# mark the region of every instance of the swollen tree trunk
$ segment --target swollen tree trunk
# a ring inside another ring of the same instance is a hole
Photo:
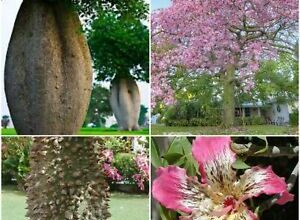
[[[50,137],[52,138],[36,138],[30,153],[30,165],[31,171],[26,181],[28,210],[27,215],[30,220],[61,220],[65,219],[82,220],[106,220],[110,215],[108,211],[108,190],[109,188],[103,173],[101,167],[105,160],[103,153],[104,147],[104,141],[100,138]]]
[[[73,10],[62,1],[50,2],[43,0],[24,0],[18,13],[9,45],[6,58],[5,71],[5,90],[8,104],[14,125],[18,134],[75,134],[79,130],[83,123],[91,94],[92,78],[92,69],[90,53],[84,36],[82,32],[79,17]]]
[[[110,103],[114,114],[118,123],[120,130],[139,130],[138,119],[139,119],[141,99],[138,87],[134,79],[130,78],[115,78],[111,84],[111,88]]]
[[[227,68],[226,73],[221,77],[223,77],[222,82],[223,80],[223,110],[224,108],[223,117],[223,123],[224,127],[228,128],[233,126],[234,124],[235,110],[234,91],[234,79],[235,69],[233,65],[228,65]]]

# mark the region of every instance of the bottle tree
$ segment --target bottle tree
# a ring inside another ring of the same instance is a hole
[[[138,123],[141,101],[139,91],[136,80],[149,82],[149,34],[148,27],[142,21],[147,20],[148,5],[143,1],[135,3],[129,11],[104,10],[92,23],[90,28],[87,30],[88,40],[94,63],[94,68],[97,73],[97,81],[111,81],[110,102],[113,111],[118,123],[120,129],[129,130],[136,130],[139,128]]]
[[[87,43],[82,30],[79,15],[83,17],[88,23],[97,16],[98,12],[107,9],[112,8],[123,13],[129,13],[131,8],[141,0],[130,0],[125,2],[112,0],[62,0],[24,0],[21,6],[17,16],[7,52],[5,67],[5,89],[8,105],[14,125],[18,134],[75,134],[82,126],[87,109],[91,93],[92,81],[92,61]]]
[[[253,87],[253,73],[258,70],[261,60],[275,58],[278,51],[295,54],[298,19],[298,2],[294,0],[259,0],[241,0],[237,1],[227,0],[222,1],[216,0],[206,0],[202,1],[192,0],[173,0],[171,7],[153,12],[152,18],[152,106],[161,99],[167,104],[174,102],[173,92],[167,78],[174,73],[178,67],[184,66],[187,70],[203,74],[209,74],[220,77],[223,83],[223,120],[226,127],[234,125],[234,92],[236,82],[242,83],[246,91]]]

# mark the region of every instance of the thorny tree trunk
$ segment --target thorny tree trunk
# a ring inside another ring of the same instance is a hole
[[[31,170],[27,180],[27,197],[28,211],[27,215],[30,220],[98,220],[106,220],[110,215],[108,211],[108,185],[102,172],[101,165],[105,161],[105,157],[101,154],[104,150],[102,138],[90,138],[60,137],[44,138],[40,137],[35,139],[30,155],[30,166]]]
[[[90,53],[84,36],[81,31],[81,27],[78,15],[68,6],[60,0],[53,3],[43,0],[24,0],[18,13],[9,46],[6,58],[5,73],[5,89],[9,108],[14,125],[18,134],[75,134],[82,126],[90,98],[92,82],[92,69]]]
[[[110,103],[120,129],[123,130],[139,130],[138,119],[139,119],[141,99],[138,87],[134,79],[130,78],[115,78],[111,84],[111,88]]]
[[[233,65],[228,65],[227,68],[226,73],[222,75],[223,79],[223,90],[224,88],[223,95],[223,110],[224,108],[223,117],[223,121],[224,127],[228,128],[233,126],[234,124],[235,110],[234,91],[234,79],[235,69]]]

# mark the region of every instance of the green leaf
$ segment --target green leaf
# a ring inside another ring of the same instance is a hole
[[[181,141],[184,140],[184,139],[180,137],[176,137],[172,142],[168,150],[168,153],[178,153],[182,154],[184,153],[183,150],[184,143]]]
[[[187,162],[187,158],[184,156],[180,158],[174,165],[181,166],[182,166]]]
[[[187,161],[184,167],[186,169],[188,176],[195,176],[197,172],[197,170],[195,168],[194,163],[188,160]]]
[[[247,169],[251,167],[245,163],[241,158],[237,158],[236,160],[232,165],[233,168],[236,169]]]
[[[157,168],[158,167],[159,167],[163,166],[162,161],[160,157],[160,152],[158,147],[154,140],[152,138],[151,145],[151,162],[153,166]]]
[[[162,220],[172,220],[176,219],[176,212],[172,211],[169,210],[160,205],[159,206],[159,210],[160,216]]]
[[[174,164],[180,160],[183,156],[183,154],[177,153],[168,153],[164,155],[163,158],[168,161],[169,164]]]

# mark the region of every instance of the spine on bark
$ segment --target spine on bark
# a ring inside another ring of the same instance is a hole
[[[90,98],[92,82],[92,72],[91,57],[86,40],[81,30],[81,26],[79,18],[75,11],[63,1],[50,2],[43,0],[25,0],[22,4],[17,16],[7,53],[5,68],[5,90],[8,104],[13,122],[18,134],[75,134],[82,126]]]
[[[104,143],[102,138],[50,137],[52,138],[35,138],[33,146],[30,155],[30,166],[31,170],[27,180],[27,197],[28,211],[27,215],[30,220],[60,220],[64,219],[69,220],[104,220],[111,216],[108,209],[109,188],[103,173],[100,168],[105,159],[102,153],[104,149]]]
[[[129,76],[127,77],[121,77],[123,78],[116,77],[111,83],[111,88],[110,103],[114,114],[118,123],[120,130],[138,130],[139,128],[138,122],[140,110],[141,100],[138,86],[134,79]]]

